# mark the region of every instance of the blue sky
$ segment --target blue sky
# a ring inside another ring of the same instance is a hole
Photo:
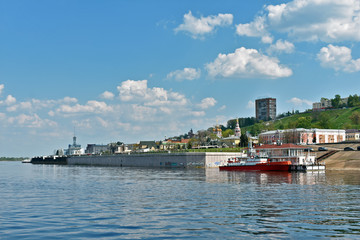
[[[278,113],[311,108],[311,104],[323,97],[333,98],[336,93],[343,97],[360,93],[360,0],[335,1],[331,0],[257,1],[159,1],[36,1],[0,0],[0,156],[29,156],[52,153],[55,148],[64,148],[71,142],[75,126],[79,143],[85,148],[87,143],[103,144],[116,141],[132,143],[142,140],[161,140],[168,136],[180,135],[192,129],[196,131],[213,126],[218,123],[226,125],[227,120],[237,117],[250,117],[255,115],[254,104],[255,99],[265,97],[277,97]]]

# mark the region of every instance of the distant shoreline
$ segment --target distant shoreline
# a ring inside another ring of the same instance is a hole
[[[25,157],[0,157],[0,161],[23,161],[25,159],[29,159]]]

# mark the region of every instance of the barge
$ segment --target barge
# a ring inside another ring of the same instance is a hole
[[[66,165],[68,157],[66,156],[50,155],[52,156],[39,156],[31,158],[30,162],[33,164],[51,164]]]

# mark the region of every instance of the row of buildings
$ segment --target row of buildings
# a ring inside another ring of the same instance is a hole
[[[313,103],[312,111],[320,111],[331,108],[333,108],[331,99],[323,98],[319,101],[321,102],[317,102]],[[341,98],[339,104],[342,105],[347,105],[348,103],[348,97],[344,98]]]
[[[93,144],[87,144],[86,149],[82,149],[80,144],[76,144],[76,136],[73,137],[73,144],[69,144],[68,149],[63,150],[61,149],[56,151],[56,155],[106,154],[121,154],[133,152],[169,151],[178,150],[184,150],[190,148],[204,148],[224,146],[229,147],[239,146],[240,142],[240,129],[237,124],[235,135],[225,138],[220,138],[218,142],[205,146],[190,146],[189,143],[190,139],[173,140],[169,139],[162,141],[143,141],[133,144],[125,144],[121,142],[106,144],[107,145]],[[305,145],[346,142],[356,141],[360,142],[360,130],[352,129],[348,130],[338,129],[315,129],[295,128],[297,129],[276,130],[263,132],[259,134],[257,138],[251,137],[252,141],[261,144],[294,143],[292,144]],[[221,132],[221,128],[214,128],[214,132],[218,134]]]

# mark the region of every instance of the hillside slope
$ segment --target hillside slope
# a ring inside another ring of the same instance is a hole
[[[265,130],[287,129],[298,128],[305,128],[309,129],[313,128],[328,129],[360,129],[360,107],[355,107],[351,108],[330,110],[319,112],[313,112],[311,111],[303,113],[296,114],[273,121],[256,123],[254,125],[243,128],[243,130],[250,131],[251,135],[256,135]]]

